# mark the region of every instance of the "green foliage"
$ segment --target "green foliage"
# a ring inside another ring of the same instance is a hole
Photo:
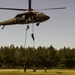
[[[25,66],[28,68],[34,68],[32,67],[43,68],[45,67],[50,68],[75,68],[75,50],[74,48],[72,49],[64,47],[63,49],[57,50],[51,45],[51,46],[47,48],[45,47],[41,47],[41,46],[36,49],[30,48],[32,47],[24,48],[22,46],[20,47],[15,47],[14,45],[10,45],[10,47],[6,47],[6,46],[0,48],[0,68],[23,68]]]

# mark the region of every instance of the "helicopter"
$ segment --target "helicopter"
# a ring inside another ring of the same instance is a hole
[[[64,9],[67,7],[54,8],[38,9],[32,9],[31,4],[32,4],[32,0],[28,0],[28,9],[24,9],[14,8],[6,8],[0,7],[0,9],[7,10],[13,10],[22,11],[26,11],[21,13],[20,13],[15,16],[15,17],[8,20],[6,20],[2,22],[0,22],[0,27],[2,24],[3,27],[2,28],[3,30],[5,26],[10,25],[23,24],[25,24],[36,23],[37,26],[39,26],[39,24],[50,19],[51,18],[47,15],[41,12],[35,11],[36,10],[53,10],[60,9]]]

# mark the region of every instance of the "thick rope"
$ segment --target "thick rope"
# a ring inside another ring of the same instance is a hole
[[[34,31],[34,24],[32,24],[32,32],[31,36],[33,40],[33,47],[35,50],[35,42]]]
[[[27,27],[25,31],[25,37],[24,48],[26,47],[27,37],[27,30],[29,29],[29,25],[27,25]]]
[[[32,32],[31,36],[33,41],[33,49],[35,49],[35,42],[34,31],[34,25],[32,23]],[[27,25],[27,27],[25,31],[25,37],[24,48],[26,47],[27,39],[27,30],[29,29],[29,25]]]

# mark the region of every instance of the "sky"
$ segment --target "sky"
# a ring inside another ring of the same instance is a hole
[[[36,47],[40,46],[44,47],[42,46],[49,47],[51,45],[57,49],[59,49],[65,47],[63,46],[72,48],[74,47],[75,49],[75,0],[32,0],[32,8],[35,9],[45,8],[66,7],[66,9],[60,10],[51,10],[49,11],[45,10],[41,10],[38,12],[42,12],[51,17],[50,18],[48,21],[42,23],[37,27],[35,23],[34,25],[35,41],[35,47],[38,48]],[[6,26],[2,31],[1,27],[2,29],[2,26],[0,26],[0,46],[10,46],[12,44],[16,45],[14,46],[18,46],[20,47],[21,45],[24,46],[26,29],[26,25],[22,25],[20,24],[18,25]],[[0,0],[0,7],[5,7],[9,8],[7,7],[14,8],[26,8],[24,9],[28,8],[28,0]],[[22,11],[18,11],[2,10],[0,8],[0,21],[3,21],[14,17],[19,13],[23,12]],[[26,47],[30,46],[31,48],[33,45],[33,41],[31,37],[32,31],[32,24],[29,24],[30,28],[27,33],[27,38]]]

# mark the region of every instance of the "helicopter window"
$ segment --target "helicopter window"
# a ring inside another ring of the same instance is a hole
[[[23,16],[19,14],[15,16],[15,18],[20,17],[21,17]]]
[[[25,15],[21,16],[24,18],[25,18]]]
[[[22,16],[23,15],[19,14],[15,16],[16,20],[17,21],[21,21],[22,20]]]
[[[39,12],[38,13],[37,11],[36,16],[39,16]]]
[[[45,14],[41,13],[42,16]]]
[[[39,14],[37,11],[37,16]]]

